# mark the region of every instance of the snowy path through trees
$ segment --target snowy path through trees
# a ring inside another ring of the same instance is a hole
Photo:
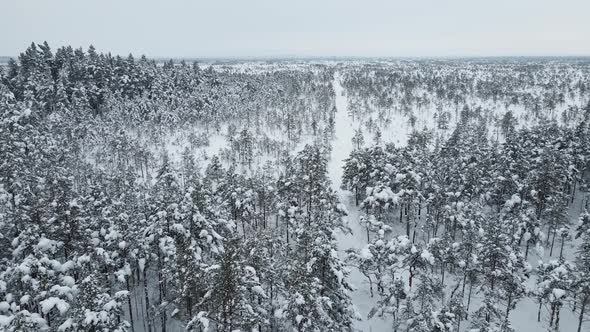
[[[333,84],[336,97],[335,102],[337,111],[335,115],[335,136],[333,142],[331,156],[328,166],[328,172],[334,189],[337,193],[341,203],[345,205],[348,212],[346,223],[352,233],[344,234],[340,231],[338,235],[339,250],[342,260],[346,257],[346,250],[352,248],[360,249],[367,243],[364,229],[359,222],[360,211],[354,204],[352,192],[341,188],[344,160],[348,158],[353,149],[351,142],[356,124],[347,114],[347,99],[343,93],[344,89],[341,84],[338,71],[335,75]],[[378,318],[367,320],[367,315],[374,305],[377,297],[371,299],[366,279],[357,268],[351,267],[351,272],[349,278],[350,283],[355,289],[351,294],[352,300],[357,310],[361,320],[355,324],[355,328],[362,331],[382,331],[387,330],[389,326],[386,321]]]

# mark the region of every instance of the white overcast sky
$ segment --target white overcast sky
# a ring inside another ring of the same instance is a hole
[[[290,0],[214,0],[210,1],[162,0],[1,0],[0,5],[0,55],[16,55],[24,50],[31,41],[40,42],[47,40],[53,48],[69,44],[86,49],[92,43],[100,52],[110,51],[115,54],[145,54],[151,57],[337,56],[490,56],[513,55],[590,55],[590,0]]]

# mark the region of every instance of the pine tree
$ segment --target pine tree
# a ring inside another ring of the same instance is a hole
[[[537,267],[537,272],[538,276],[536,293],[539,301],[539,306],[538,321],[540,314],[540,307],[543,302],[547,302],[550,306],[550,314],[549,327],[559,332],[560,314],[560,310],[563,305],[571,295],[572,287],[574,266],[570,263],[564,260],[558,261],[554,261],[542,264]]]
[[[522,298],[525,294],[525,272],[528,268],[524,262],[524,258],[521,253],[512,246],[510,239],[502,227],[502,223],[495,220],[488,220],[483,224],[484,234],[482,241],[482,246],[477,254],[478,258],[481,262],[482,273],[484,277],[483,289],[486,294],[487,299],[493,303],[495,301],[504,300],[506,304],[506,309],[503,320],[504,324],[508,325],[510,312],[515,306],[518,300]],[[492,310],[491,303],[489,305],[485,304],[482,308],[485,313],[485,319],[486,323],[490,323],[497,314],[496,309]]]
[[[105,330],[121,332],[128,331],[130,323],[120,318],[122,312],[123,302],[128,295],[128,291],[121,291],[112,296],[103,291],[95,276],[91,275],[81,280],[78,290],[80,293],[69,317],[59,325],[58,331],[76,331],[83,330],[96,331]]]
[[[210,303],[211,311],[206,315],[216,322],[216,327],[218,331],[249,330],[258,330],[269,325],[269,321],[265,314],[262,302],[267,296],[262,287],[256,270],[251,266],[246,264],[242,255],[237,247],[239,239],[234,236],[227,244],[218,266],[213,266],[209,269],[211,274],[215,292],[209,290],[203,298]]]
[[[577,252],[576,263],[576,270],[574,275],[573,290],[576,294],[575,299],[574,311],[579,307],[577,332],[582,331],[582,325],[585,317],[588,313],[588,308],[590,305],[590,215],[586,211],[580,218],[580,223],[578,230],[577,237],[582,237],[582,242]]]

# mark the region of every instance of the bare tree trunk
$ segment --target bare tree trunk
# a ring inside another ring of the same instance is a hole
[[[509,314],[511,309],[512,303],[512,293],[509,293],[507,302],[507,306],[505,316],[505,322],[508,323],[509,321]]]
[[[473,285],[473,283],[470,283],[470,285],[468,295],[468,300],[466,310],[467,312],[469,309],[471,300]]]
[[[571,203],[575,202],[574,201],[576,190],[577,181],[574,179],[573,183],[574,181],[573,188],[571,198]]]
[[[148,291],[147,276],[146,269],[147,271],[147,263],[146,263],[143,270],[143,281],[144,287],[145,303],[147,315],[147,326],[148,332],[152,332],[151,326],[152,320],[151,322],[150,311],[149,295]]]
[[[565,242],[565,238],[562,237],[560,251],[560,256],[559,258],[560,260],[563,259],[563,251]]]
[[[557,304],[559,305],[556,305],[556,310],[555,327],[555,331],[559,331],[560,315],[560,309],[561,305]]]
[[[553,234],[551,242],[550,252],[550,256],[552,256],[554,245],[556,234],[556,229],[555,231],[554,229]]]
[[[372,299],[374,296],[373,289],[373,285],[371,276],[367,274],[366,277],[368,278],[370,287],[370,293]]]
[[[131,327],[131,331],[134,332],[134,327],[133,310],[132,305],[130,284],[129,279],[132,276],[127,276],[126,281],[126,285],[128,293],[128,307],[130,319]]]
[[[163,278],[162,271],[163,267],[161,261],[161,255],[158,250],[158,261],[159,269],[158,274],[159,296],[159,302],[160,308],[159,312],[161,316],[161,330],[162,332],[166,332],[166,310],[164,306],[162,306],[165,296],[166,298],[165,291],[165,281]]]
[[[588,295],[585,295],[582,302],[580,310],[580,312],[578,320],[578,325],[577,332],[581,332],[582,325],[583,321],[584,314],[588,300]]]

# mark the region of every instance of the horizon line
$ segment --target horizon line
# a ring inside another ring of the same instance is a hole
[[[111,55],[125,57],[131,54],[135,56],[145,56],[149,59],[158,61],[167,60],[191,60],[218,61],[229,60],[234,61],[245,60],[249,61],[264,60],[338,60],[342,61],[359,60],[416,60],[459,59],[499,59],[522,58],[543,58],[547,59],[556,58],[568,58],[572,59],[579,58],[590,58],[590,54],[533,54],[479,55],[471,55],[467,54],[463,55],[303,55],[299,54],[269,55],[223,55],[201,56],[167,56],[163,55],[153,56],[149,56],[145,54],[135,53],[132,52],[126,55],[118,54]],[[19,56],[9,55],[0,55],[0,59],[13,59],[18,60]],[[98,52],[105,54],[112,52]]]

